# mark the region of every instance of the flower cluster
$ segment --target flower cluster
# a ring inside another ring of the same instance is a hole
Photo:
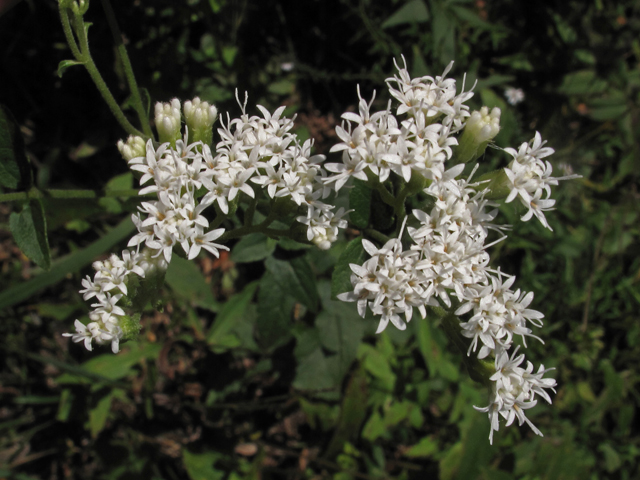
[[[528,309],[534,294],[510,289],[516,278],[489,268],[488,239],[491,230],[502,231],[505,227],[491,225],[497,214],[494,203],[487,200],[486,182],[470,183],[474,171],[466,178],[461,177],[466,162],[478,158],[488,143],[499,131],[500,110],[483,108],[470,114],[464,103],[473,93],[467,92],[456,94],[455,80],[444,78],[450,66],[442,77],[411,79],[405,69],[399,69],[399,75],[388,80],[391,95],[400,102],[395,116],[388,110],[369,114],[370,105],[360,99],[360,114],[344,113],[345,125],[337,131],[343,143],[334,147],[334,151],[343,151],[343,164],[325,167],[336,174],[327,180],[339,188],[352,176],[380,188],[391,172],[414,184],[417,175],[423,178],[423,193],[432,198],[429,209],[415,209],[408,229],[409,248],[403,249],[402,232],[379,249],[366,239],[361,243],[371,258],[362,265],[351,264],[353,291],[339,295],[340,300],[357,302],[359,314],[364,318],[367,308],[380,318],[378,333],[390,323],[404,331],[415,306],[422,317],[426,316],[426,306],[442,307],[458,316],[469,317],[460,322],[461,334],[471,340],[467,355],[474,352],[480,360],[494,354],[496,372],[491,378],[493,385],[489,407],[480,410],[490,413],[492,435],[499,428],[498,415],[502,415],[510,425],[515,417],[532,425],[522,411],[535,404],[534,395],[538,394],[550,402],[550,398],[543,389],[555,387],[555,380],[542,378],[544,367],[535,376],[529,363],[526,371],[516,367],[524,360],[524,354],[509,360],[508,351],[513,345],[514,336],[521,336],[526,347],[526,336],[533,336],[528,324],[541,326],[542,313]],[[538,203],[541,191],[549,192],[549,185],[557,184],[548,161],[540,171],[538,160],[554,152],[543,146],[537,133],[532,144],[524,144],[520,151],[506,150],[515,159],[505,173],[514,180],[508,202],[519,194],[528,196],[529,206],[544,225],[548,226],[541,212],[546,205]],[[528,174],[523,173],[525,163]]]
[[[75,323],[76,333],[66,333],[62,336],[72,337],[73,342],[83,342],[86,349],[92,351],[92,340],[100,345],[110,343],[113,352],[118,353],[120,341],[124,337],[123,320],[126,316],[124,309],[118,305],[118,301],[128,294],[129,277],[133,273],[142,278],[155,271],[166,269],[166,263],[160,258],[151,256],[152,251],[148,250],[138,253],[134,251],[124,250],[121,258],[114,254],[104,261],[97,261],[93,263],[93,267],[96,272],[93,279],[88,276],[81,282],[84,288],[80,291],[85,301],[94,298],[93,309],[89,315],[90,323],[85,325],[77,319]]]
[[[241,194],[255,200],[256,192],[255,185],[274,201],[290,199],[296,210],[301,207],[306,215],[296,217],[297,221],[307,226],[307,240],[326,250],[337,238],[339,228],[346,228],[347,222],[342,218],[347,212],[342,208],[333,213],[334,206],[322,202],[332,191],[323,181],[327,175],[322,167],[323,155],[311,155],[312,141],[300,143],[292,132],[293,120],[283,116],[284,106],[272,113],[258,105],[263,117],[245,114],[246,102],[242,106],[242,116],[226,122],[218,131],[220,138],[214,154],[209,145],[212,127],[217,115],[216,108],[197,98],[182,105],[178,99],[155,105],[156,128],[163,143],[156,147],[150,139],[146,143],[139,137],[132,136],[118,143],[118,148],[132,170],[140,173],[141,195],[156,194],[157,200],[143,201],[132,219],[138,231],[127,244],[136,251],[124,251],[122,261],[115,256],[104,262],[94,263],[96,278],[83,280],[83,299],[97,298],[87,326],[76,320],[76,334],[64,334],[77,342],[83,341],[89,351],[93,339],[99,344],[110,342],[115,353],[124,334],[121,320],[126,312],[116,303],[128,294],[126,278],[132,271],[144,278],[146,266],[152,265],[165,270],[172,257],[174,247],[180,246],[188,259],[194,259],[203,248],[218,257],[220,249],[229,250],[226,246],[213,242],[224,234],[224,228],[212,228],[203,211],[213,205],[217,212],[216,223],[235,212]],[[186,124],[182,134],[182,109]],[[190,133],[196,140],[189,142]]]
[[[552,166],[549,162],[541,160],[555,152],[551,147],[544,147],[546,142],[542,141],[540,134],[536,132],[534,139],[528,143],[523,143],[517,151],[511,147],[503,150],[513,157],[513,161],[504,169],[509,181],[510,194],[505,201],[509,203],[517,197],[528,210],[522,218],[523,221],[528,221],[534,214],[546,228],[552,230],[545,218],[544,212],[552,210],[556,200],[550,198],[551,194],[551,186],[558,185],[559,180],[578,178],[577,174],[561,177],[551,177]]]

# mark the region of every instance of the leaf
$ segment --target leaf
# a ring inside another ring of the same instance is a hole
[[[558,89],[558,92],[569,95],[585,95],[601,93],[607,89],[608,85],[607,81],[601,79],[596,76],[596,72],[592,70],[581,70],[569,74],[564,77],[562,83]]]
[[[431,457],[440,450],[438,442],[434,440],[430,437],[424,437],[416,444],[411,447],[403,453],[403,456],[413,458],[420,457],[418,458]]]
[[[129,218],[127,218],[94,243],[83,249],[68,255],[53,262],[52,267],[48,272],[39,275],[27,282],[22,283],[3,291],[0,295],[0,311],[31,297],[38,291],[63,279],[69,274],[77,271],[94,261],[97,256],[109,250],[123,239],[131,235],[135,227]]]
[[[362,265],[366,259],[367,255],[362,245],[362,238],[358,237],[350,242],[340,256],[332,274],[331,295],[331,299],[337,299],[337,295],[347,292],[352,291],[353,287],[350,280],[352,272],[350,266],[351,263]]]
[[[363,229],[369,225],[371,202],[372,191],[364,181],[355,179],[353,188],[349,191],[349,207],[354,210],[349,213],[349,217],[352,223],[356,226]]]
[[[228,335],[237,322],[243,317],[249,305],[258,286],[258,282],[254,281],[245,287],[242,292],[233,296],[223,304],[216,316],[214,322],[207,335],[207,343],[214,346],[222,341],[224,336]]]
[[[366,330],[367,323],[359,316],[353,307],[343,302],[331,300],[330,284],[326,281],[319,284],[319,289],[322,301],[323,309],[316,319],[315,324],[319,331],[321,344],[327,351],[335,352],[338,365],[340,382],[350,368],[357,355],[358,348]]]
[[[111,380],[117,380],[126,377],[130,372],[132,368],[145,358],[152,359],[158,358],[162,345],[158,344],[139,344],[136,342],[126,342],[126,347],[117,355],[110,353],[100,355],[89,360],[82,365],[82,368],[89,373],[99,374]]]
[[[362,367],[358,367],[354,372],[346,388],[341,407],[340,417],[332,438],[323,456],[330,459],[334,457],[342,451],[346,442],[353,442],[358,438],[361,428],[367,414],[367,409],[362,407],[367,404],[368,394],[367,376]]]
[[[199,454],[193,453],[186,449],[183,449],[182,454],[184,465],[191,480],[220,480],[225,477],[225,472],[219,470],[214,467],[214,463],[218,460],[222,458],[221,454],[216,452],[210,451]]]
[[[258,337],[258,343],[264,348],[268,350],[272,349],[287,342],[291,336],[290,325],[291,327],[291,314],[295,301],[288,290],[282,288],[278,282],[273,272],[267,271],[259,281],[258,302],[257,309],[258,315],[256,324]]]
[[[61,78],[66,70],[70,67],[77,65],[84,65],[84,62],[73,60],[64,60],[59,63],[57,71],[57,75]]]
[[[476,28],[482,30],[495,30],[502,29],[498,27],[498,26],[483,20],[474,12],[468,8],[452,5],[451,9],[459,19]]]
[[[26,189],[30,188],[32,181],[30,166],[25,153],[24,142],[18,125],[15,119],[7,107],[0,104],[0,186],[15,189]]]
[[[108,393],[100,398],[95,406],[89,410],[89,427],[92,438],[96,438],[98,435],[105,427],[111,408],[112,401],[114,397],[121,397],[124,393],[124,391],[120,389],[115,389],[108,391]]]
[[[314,274],[305,258],[301,256],[292,259],[288,261],[278,260],[272,257],[268,258],[265,263],[268,272],[273,273],[273,279],[278,283],[282,290],[307,307],[312,312],[317,312],[319,300]]]
[[[275,249],[277,241],[260,233],[254,233],[241,238],[239,242],[234,246],[230,256],[231,260],[236,263],[248,263],[263,260],[271,255]]]
[[[404,5],[387,19],[387,20],[382,23],[381,28],[383,29],[392,27],[398,25],[410,23],[421,23],[429,20],[429,13],[426,4],[421,0],[412,0]]]
[[[220,307],[212,292],[212,287],[206,281],[205,277],[195,263],[174,255],[167,270],[165,281],[177,295],[188,300],[195,305],[216,312]]]
[[[17,245],[25,255],[39,266],[45,270],[49,270],[51,266],[51,260],[47,234],[47,230],[46,221],[43,208],[40,199],[31,199],[24,206],[20,213],[12,212],[10,216],[10,227]]]

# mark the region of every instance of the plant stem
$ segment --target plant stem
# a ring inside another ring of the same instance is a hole
[[[147,138],[144,134],[134,127],[128,120],[107,86],[99,72],[90,54],[86,30],[87,28],[80,13],[73,13],[73,30],[79,42],[76,43],[68,17],[70,11],[59,4],[60,14],[64,32],[71,50],[76,60],[84,65],[103,98],[118,122],[127,133]]]
[[[432,307],[431,311],[435,313],[441,320],[443,329],[449,339],[457,348],[461,352],[463,361],[467,369],[471,379],[485,386],[490,386],[491,383],[490,378],[495,372],[495,368],[493,362],[478,359],[476,355],[467,355],[469,344],[468,339],[462,335],[462,331],[459,318],[453,313],[437,307]]]
[[[114,40],[131,93],[134,107],[137,113],[140,123],[145,134],[149,138],[153,138],[153,134],[150,125],[147,112],[145,111],[137,84],[129,57],[127,53],[125,45],[111,5],[109,0],[102,0],[102,2],[108,24],[112,33]]]
[[[58,190],[54,189],[48,190],[40,190],[34,188],[25,192],[16,192],[4,194],[0,194],[0,203],[9,202],[14,202],[37,198],[42,199],[96,199],[114,197],[118,197],[125,198],[129,197],[150,198],[155,194],[143,195],[139,195],[137,189],[129,189],[102,191],[103,190]]]
[[[68,44],[74,56],[77,61],[83,61],[83,57],[78,47],[72,31],[69,19],[69,10],[60,7],[59,11],[63,28],[64,33]]]

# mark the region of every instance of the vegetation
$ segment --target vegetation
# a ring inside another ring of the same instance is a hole
[[[393,61],[404,55],[414,76],[440,74],[453,58],[452,76],[469,88],[477,78],[471,108],[498,107],[503,111],[495,147],[516,147],[539,131],[556,153],[550,158],[555,170],[584,177],[555,187],[556,210],[546,215],[553,233],[536,222],[519,222],[522,212],[511,203],[499,208],[503,221],[514,226],[507,241],[491,247],[492,263],[517,276],[518,287],[536,294],[531,307],[544,313],[543,344],[532,341],[527,356],[556,370],[557,390],[552,406],[540,401],[530,416],[546,436],[535,436],[528,427],[501,429],[489,445],[487,417],[472,408],[487,405],[487,389],[471,380],[461,353],[446,334],[438,317],[414,318],[403,332],[391,327],[376,335],[374,318],[360,319],[353,304],[332,301],[331,276],[356,229],[357,220],[328,252],[258,234],[230,241],[217,259],[203,253],[194,262],[173,258],[161,295],[162,308],[145,307],[139,340],[125,343],[117,356],[104,346],[89,352],[63,336],[77,318],[86,319],[89,311],[78,290],[93,261],[123,249],[135,228],[129,219],[143,199],[115,144],[128,134],[99,93],[85,67],[61,62],[74,58],[61,25],[57,2],[23,1],[0,16],[0,43],[2,47],[0,141],[25,154],[22,171],[1,171],[0,228],[0,478],[201,479],[305,478],[368,479],[630,479],[639,477],[640,437],[633,421],[640,405],[638,364],[640,360],[638,183],[640,168],[640,8],[635,1],[493,2],[457,0],[397,0],[386,5],[368,0],[332,0],[317,2],[258,2],[219,0],[112,2],[141,95],[130,95],[130,79],[101,4],[94,0],[86,14],[91,57],[129,123],[145,128],[139,119],[154,102],[199,97],[236,117],[240,112],[234,93],[248,91],[250,103],[297,114],[295,130],[301,139],[314,138],[316,151],[338,162],[339,153],[329,153],[342,112],[357,109],[356,84],[366,100],[395,72]],[[494,151],[479,175],[505,166],[510,157]],[[509,87],[523,89],[525,100],[512,107],[503,94]],[[374,108],[385,109],[388,97],[379,93]]]

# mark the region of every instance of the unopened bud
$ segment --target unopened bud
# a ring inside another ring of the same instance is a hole
[[[459,146],[454,150],[454,158],[457,163],[464,163],[479,158],[484,152],[487,145],[500,131],[500,116],[501,112],[499,108],[495,107],[489,112],[488,107],[484,106],[478,111],[474,111],[466,122],[464,130],[459,142]]]
[[[217,116],[217,108],[205,101],[202,101],[197,97],[190,101],[185,101],[183,109],[186,123],[188,127],[191,141],[201,141],[206,145],[211,145],[212,139],[212,128]]]
[[[175,146],[175,142],[181,137],[181,121],[180,102],[177,98],[168,103],[157,102],[155,106],[155,122],[159,137],[161,143],[169,142],[173,146]]]
[[[125,160],[129,161],[134,158],[139,157],[145,156],[146,152],[145,142],[143,138],[136,136],[131,135],[127,138],[126,142],[119,140],[117,144],[118,149]]]

